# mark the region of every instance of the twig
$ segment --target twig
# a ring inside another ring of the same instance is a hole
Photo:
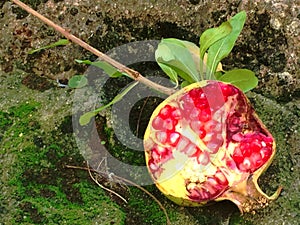
[[[121,72],[127,73],[131,78],[140,82],[158,91],[166,94],[169,95],[173,94],[176,91],[174,90],[158,84],[144,77],[138,72],[132,69],[131,69],[106,55],[88,44],[77,37],[68,32],[67,30],[56,24],[39,13],[31,8],[29,6],[18,0],[12,0],[12,2],[13,2],[29,13],[38,18],[48,25],[53,28],[64,36],[71,41],[79,45],[85,49],[96,55],[102,60],[110,64],[116,68]]]
[[[114,175],[113,175],[116,179],[120,180],[136,187],[141,190],[152,198],[159,206],[164,213],[166,217],[166,223],[167,225],[171,225],[171,223],[168,215],[166,210],[160,201],[152,194],[144,188],[137,184],[131,181],[121,177]],[[87,170],[90,174],[90,170],[91,171],[101,174],[106,175],[104,172],[97,171],[89,168],[81,167],[76,166],[66,165],[66,168],[75,169]]]
[[[89,166],[88,164],[88,168],[87,166],[89,174],[92,179],[98,186],[107,191],[115,195],[125,202],[126,204],[127,202],[127,200],[119,194],[114,191],[107,188],[100,184],[97,179],[96,179],[92,176],[91,171]]]

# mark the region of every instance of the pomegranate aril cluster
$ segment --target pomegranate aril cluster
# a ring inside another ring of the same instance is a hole
[[[241,171],[252,172],[253,172],[267,162],[270,157],[272,153],[272,150],[273,140],[271,137],[267,137],[264,135],[260,133],[248,133],[244,135],[243,136],[241,142],[236,147],[233,153],[232,157]]]
[[[189,193],[189,198],[195,201],[205,201],[213,199],[219,196],[228,187],[228,183],[227,179],[223,173],[223,172],[219,170],[212,176],[207,177],[206,181],[202,183],[196,182],[192,182],[189,180],[186,181],[186,186]]]
[[[175,108],[169,105],[166,105],[165,107],[161,109],[159,115],[154,119],[152,123],[152,127],[157,130],[163,130],[170,131],[174,131],[179,119],[180,119],[180,112]]]

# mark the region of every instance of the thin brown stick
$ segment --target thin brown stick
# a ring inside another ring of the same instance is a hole
[[[121,177],[114,175],[112,176],[115,177],[115,178],[129,184],[134,186],[141,190],[152,198],[159,206],[164,213],[166,217],[166,221],[167,225],[171,225],[171,223],[168,215],[166,210],[160,201],[152,194],[144,188],[141,186],[131,181]],[[103,172],[97,171],[93,169],[83,167],[67,165],[64,167],[72,169],[77,169],[86,170],[90,172],[91,171],[101,174],[106,175],[108,175]]]
[[[77,37],[68,32],[67,30],[56,24],[39,13],[31,8],[29,6],[18,0],[12,0],[12,2],[13,2],[29,13],[38,18],[48,25],[53,28],[64,36],[71,41],[79,45],[85,49],[96,55],[102,60],[108,63],[116,68],[121,72],[127,73],[131,78],[140,82],[152,88],[168,95],[174,94],[175,90],[166,87],[158,84],[144,77],[138,72],[132,69],[131,69],[106,55],[88,44]]]
[[[127,203],[127,200],[119,194],[112,190],[108,188],[107,188],[99,183],[97,179],[93,177],[93,176],[90,169],[89,164],[88,166],[88,171],[91,178],[99,187],[113,194],[114,195],[115,195],[120,198],[120,199],[126,203]]]

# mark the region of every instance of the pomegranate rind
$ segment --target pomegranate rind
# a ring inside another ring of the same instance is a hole
[[[280,191],[276,192],[274,196],[269,197],[263,193],[257,184],[257,180],[261,173],[267,169],[275,155],[275,141],[252,108],[249,101],[242,91],[230,84],[214,81],[202,81],[185,87],[166,99],[154,110],[144,136],[144,143],[146,162],[150,174],[159,190],[175,203],[185,206],[202,206],[212,201],[230,200],[236,204],[242,212],[251,210],[257,207],[251,200],[251,196],[263,198],[267,202],[277,197]],[[233,108],[240,114],[239,120],[244,123],[243,128],[236,126],[234,121]],[[192,107],[188,108],[190,100],[188,97],[193,97],[195,93],[199,95],[194,100],[193,104],[198,104],[197,107],[202,109],[197,112]],[[202,100],[204,91],[207,101]],[[208,104],[211,113],[204,107]],[[246,147],[251,146],[250,150],[242,150]],[[202,115],[202,111],[207,112]],[[253,158],[257,161],[252,162]]]

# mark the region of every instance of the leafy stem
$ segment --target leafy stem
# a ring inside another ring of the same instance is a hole
[[[69,40],[79,45],[85,49],[96,55],[102,60],[108,63],[119,70],[122,73],[126,73],[130,77],[135,80],[148,86],[159,91],[168,95],[174,94],[175,90],[171,89],[151,81],[143,76],[138,72],[116,61],[88,44],[77,37],[68,32],[67,30],[56,24],[39,13],[31,8],[29,6],[18,0],[12,0],[12,2],[13,2],[29,13],[33,15],[41,20],[48,25],[53,28],[64,36]]]
[[[33,54],[42,50],[55,47],[58,46],[62,46],[66,45],[70,43],[69,40],[65,39],[60,39],[60,40],[52,44],[36,49],[29,51],[28,54]]]
[[[155,53],[155,57],[158,64],[165,73],[174,82],[176,87],[181,83],[182,87],[204,79],[214,79],[233,84],[245,92],[250,90],[257,86],[258,81],[253,72],[246,69],[234,69],[226,72],[222,68],[221,60],[228,56],[232,50],[237,39],[244,25],[246,19],[246,15],[245,11],[241,11],[218,27],[208,29],[201,34],[199,43],[200,47],[188,41],[171,38],[163,39],[160,43]],[[176,92],[175,88],[170,88],[163,86],[148,79],[143,76],[138,72],[116,61],[88,44],[70,33],[65,29],[45,17],[25,4],[18,0],[11,0],[16,4],[62,34],[69,40],[79,45],[85,49],[98,56],[101,61],[92,62],[88,60],[75,60],[79,63],[83,63],[96,66],[101,68],[111,77],[118,77],[125,75],[137,81],[118,95],[107,105],[101,107],[93,111],[85,113],[80,119],[81,124],[87,124],[93,116],[102,110],[121,100],[138,82],[142,83],[162,93],[170,95]],[[68,40],[63,40],[33,51],[31,53],[47,48],[67,44]],[[75,87],[81,87],[86,83],[81,76],[77,76],[73,81]]]
[[[120,93],[119,94],[115,96],[113,100],[107,104],[100,107],[92,111],[86,113],[81,116],[79,122],[81,125],[85,125],[89,123],[92,117],[96,116],[99,112],[105,109],[121,100],[126,94],[138,84],[138,82],[134,82],[131,84]]]

